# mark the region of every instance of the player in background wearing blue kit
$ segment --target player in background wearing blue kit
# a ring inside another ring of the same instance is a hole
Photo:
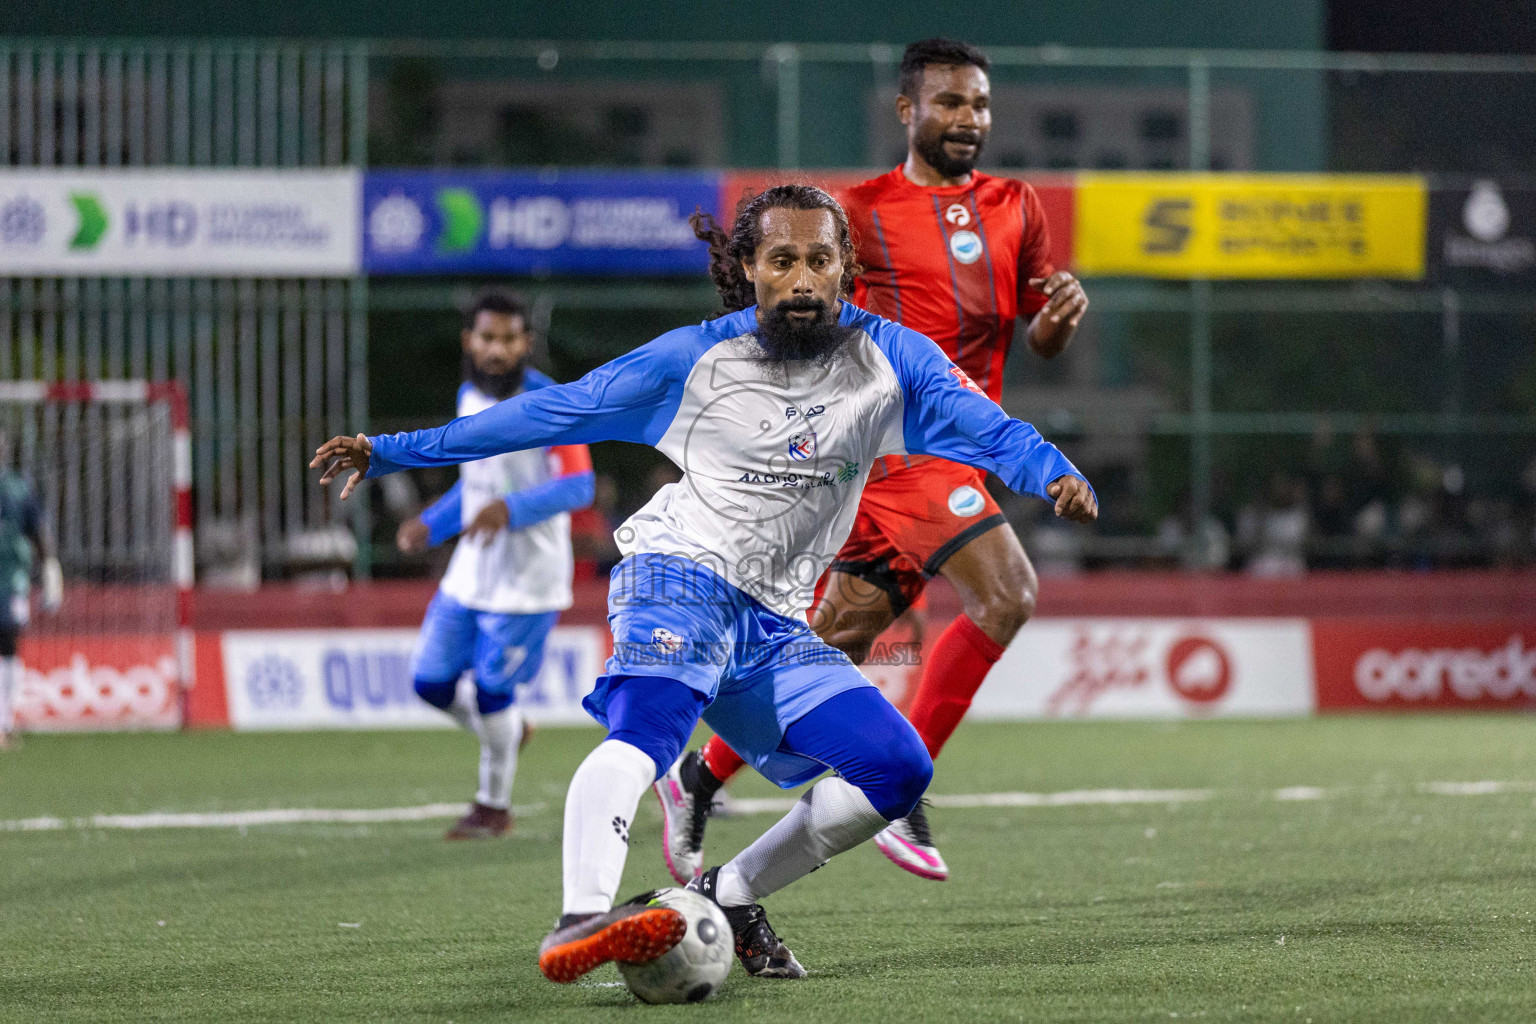
[[[424,620],[413,666],[415,692],[476,735],[480,742],[479,785],[471,811],[446,832],[450,840],[492,838],[511,829],[511,795],[517,756],[526,727],[514,702],[516,686],[534,679],[542,663],[546,638],[563,610],[571,606],[573,566],[568,512],[590,505],[595,487],[586,445],[553,445],[503,453],[462,465],[460,481],[418,517],[400,526],[396,542],[402,552],[417,552],[463,533]],[[509,294],[487,291],[469,309],[461,335],[465,380],[458,393],[457,415],[472,416],[512,396],[550,386],[554,381],[527,365],[532,341],[524,303]],[[472,673],[475,693],[471,703],[457,695],[457,684],[466,671]]]
[[[15,709],[22,667],[17,655],[20,635],[30,621],[30,592],[34,567],[40,567],[43,609],[55,612],[62,604],[63,580],[60,564],[55,554],[33,486],[25,477],[9,468],[10,439],[0,433],[0,464],[8,468],[0,469],[0,601],[0,708],[0,752],[14,745]]]
[[[343,497],[365,477],[415,466],[449,464],[533,446],[614,439],[652,444],[684,472],[615,532],[624,559],[613,573],[608,604],[615,652],[584,706],[610,732],[576,771],[567,794],[563,840],[564,914],[540,947],[540,968],[552,980],[568,983],[606,960],[650,961],[681,941],[687,923],[679,912],[637,900],[613,907],[626,858],[629,827],[642,794],[675,760],[701,717],[763,775],[786,789],[821,777],[787,815],[729,863],[706,871],[692,885],[724,908],[743,967],[756,977],[801,978],[806,972],[769,924],[760,901],[909,814],[931,779],[932,764],[920,736],[850,661],[811,632],[804,616],[816,584],[850,531],[871,464],[884,454],[926,453],[989,469],[1015,489],[1053,501],[1057,514],[1079,522],[1097,517],[1096,499],[1083,476],[1028,424],[1010,418],[926,337],[844,302],[857,269],[846,214],[828,194],[805,184],[772,187],[741,208],[729,237],[711,238],[712,273],[728,315],[670,332],[574,382],[527,393],[444,427],[389,436],[333,438],[315,453],[323,483],[352,468]]]

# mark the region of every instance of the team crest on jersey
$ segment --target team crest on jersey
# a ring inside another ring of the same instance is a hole
[[[980,395],[987,397],[985,391],[978,385],[974,381],[964,370],[957,366],[951,366],[949,371],[959,382],[963,386],[968,390]]]
[[[804,431],[792,435],[788,440],[788,453],[793,460],[800,461],[805,461],[810,459],[816,454],[817,446],[816,434],[811,431]]]
[[[953,257],[962,264],[971,264],[979,260],[983,252],[983,247],[980,237],[974,232],[967,230],[961,230],[953,233],[949,240],[949,248]]]
[[[678,654],[682,649],[685,642],[684,638],[662,627],[653,628],[651,636],[651,646],[665,654]]]

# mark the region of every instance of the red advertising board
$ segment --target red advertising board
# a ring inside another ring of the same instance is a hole
[[[180,675],[173,640],[165,635],[113,634],[25,635],[18,650],[23,669],[16,709],[19,726],[28,731],[171,729],[181,725]]]
[[[886,172],[882,170],[849,171],[845,170],[763,170],[726,172],[722,179],[720,209],[729,217],[742,197],[753,195],[772,185],[795,182],[806,182],[821,187],[840,199],[844,190]],[[1020,177],[1032,185],[1040,197],[1050,231],[1052,261],[1059,270],[1072,267],[1072,242],[1074,231],[1074,184],[1071,176],[1045,176],[1029,175]]]
[[[1536,621],[1472,623],[1362,619],[1319,619],[1312,624],[1318,711],[1491,709],[1536,711]]]

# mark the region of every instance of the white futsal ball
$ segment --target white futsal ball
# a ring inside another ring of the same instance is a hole
[[[646,1003],[691,1003],[706,1000],[716,993],[728,975],[734,955],[734,936],[728,920],[715,902],[697,893],[679,888],[666,888],[655,891],[647,906],[671,908],[682,913],[687,922],[687,930],[682,940],[663,956],[644,964],[619,962],[618,966],[630,991]]]

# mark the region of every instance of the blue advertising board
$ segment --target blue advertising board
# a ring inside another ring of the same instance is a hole
[[[484,273],[630,275],[698,274],[707,271],[707,247],[694,237],[687,218],[699,207],[712,212],[719,206],[720,180],[717,173],[630,173],[510,171],[432,171],[386,170],[367,172],[364,181],[364,271],[370,274]]]

